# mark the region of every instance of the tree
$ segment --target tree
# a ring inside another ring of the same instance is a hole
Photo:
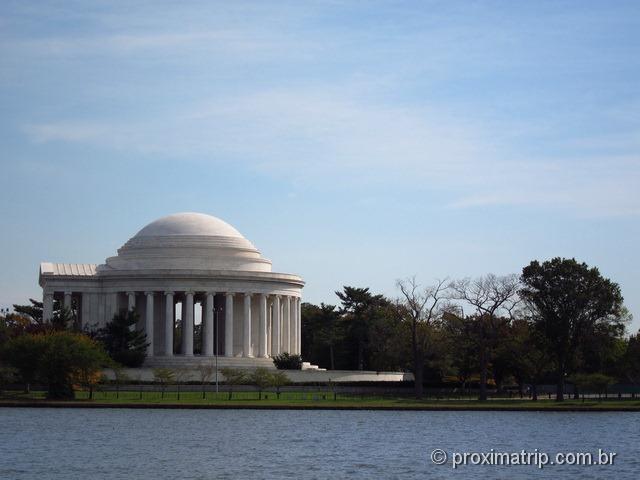
[[[451,358],[450,362],[455,374],[460,382],[463,392],[468,388],[471,377],[478,372],[478,350],[476,345],[475,324],[473,320],[467,317],[462,317],[450,310],[443,313],[443,322],[450,354]]]
[[[14,379],[17,372],[15,368],[4,365],[0,363],[0,396],[4,390],[4,386],[12,382]]]
[[[114,374],[114,379],[116,386],[116,398],[119,399],[120,386],[123,384],[131,381],[131,377],[126,373],[120,364],[114,362],[111,367]]]
[[[276,390],[277,399],[280,399],[281,390],[280,390],[282,386],[289,385],[290,381],[287,375],[284,371],[277,371],[271,374],[271,386],[275,388]]]
[[[186,368],[178,368],[173,371],[174,372],[177,390],[177,400],[180,401],[181,391],[181,385],[189,379],[190,375],[190,371]]]
[[[72,310],[66,307],[63,307],[57,311],[54,311],[54,314],[51,320],[51,327],[55,330],[61,331],[71,329],[74,323],[74,315]]]
[[[480,376],[480,389],[479,400],[484,402],[487,398],[487,382],[489,366],[496,343],[499,339],[498,333],[501,328],[512,319],[519,301],[518,295],[519,281],[516,275],[501,276],[501,277],[491,274],[474,280],[466,279],[452,282],[450,286],[454,293],[454,298],[469,304],[475,311],[473,330],[476,334],[478,351]]]
[[[34,323],[31,318],[21,313],[8,313],[5,315],[0,317],[0,346],[9,339],[18,336],[30,333],[41,333],[51,329],[43,325]]]
[[[369,288],[360,288],[344,286],[342,292],[337,291],[335,292],[343,304],[338,311],[346,323],[347,337],[354,345],[356,353],[356,368],[359,370],[364,370],[365,362],[365,357],[370,339],[370,332],[376,313],[376,309],[381,306],[389,303],[382,295],[374,295],[370,293]]]
[[[588,333],[577,349],[575,365],[576,369],[583,373],[601,373],[607,375],[614,375],[618,374],[617,370],[626,349],[626,343],[623,337],[624,333],[624,326],[623,322],[617,322],[613,323],[600,323],[594,326],[593,330]],[[623,316],[629,315],[625,313]]]
[[[53,316],[51,319],[51,326],[58,330],[70,328],[74,325],[75,321],[78,317],[77,307],[77,302],[73,300],[70,308],[62,306],[60,300],[54,300],[53,305]],[[13,304],[14,312],[20,315],[25,316],[30,319],[31,323],[36,326],[43,327],[46,325],[43,319],[43,302],[29,298],[29,304],[23,305]]]
[[[13,309],[16,313],[28,316],[34,323],[39,324],[43,324],[43,303],[34,299],[30,298],[29,300],[30,304],[26,305],[20,305],[14,304]],[[60,305],[59,301],[54,301],[54,312],[60,309]]]
[[[273,382],[271,372],[267,369],[263,367],[259,367],[254,370],[250,376],[250,381],[255,384],[258,389],[259,396],[259,400],[261,400],[263,391],[271,386]]]
[[[369,340],[367,344],[367,353],[366,360],[368,368],[377,371],[395,371],[400,370],[405,371],[411,369],[410,354],[408,356],[410,337],[405,320],[405,308],[397,301],[391,302],[385,301],[384,304],[374,309],[371,324],[369,330]]]
[[[426,355],[430,345],[431,336],[429,334],[433,325],[440,317],[441,312],[439,308],[442,300],[446,297],[447,287],[444,280],[439,280],[435,285],[422,288],[416,283],[416,277],[404,280],[398,280],[396,283],[401,292],[403,310],[411,332],[411,349],[413,364],[415,394],[417,398],[421,398],[423,394],[423,375]]]
[[[541,383],[551,370],[551,361],[545,344],[545,340],[526,318],[520,318],[512,321],[507,327],[505,334],[505,340],[499,344],[494,362],[494,372],[496,368],[496,363],[499,359],[504,364],[503,371],[513,375],[517,383],[522,397],[525,383],[530,384],[532,400],[537,402],[537,385]]]
[[[161,388],[161,397],[163,400],[164,395],[167,385],[175,380],[175,372],[168,368],[158,368],[153,370],[154,380],[160,384]]]
[[[44,335],[35,335],[25,334],[13,338],[7,341],[2,348],[1,355],[4,360],[17,370],[18,374],[24,385],[24,389],[26,393],[30,393],[30,385],[36,380],[42,357],[46,344]]]
[[[574,383],[575,387],[583,393],[583,400],[584,398],[584,393],[597,393],[599,397],[604,393],[606,394],[608,387],[614,383],[613,378],[600,373],[592,373],[588,374],[584,373],[580,373],[570,376],[569,380]]]
[[[302,324],[301,335],[301,352],[304,359],[314,364],[327,368],[334,369],[343,367],[348,360],[346,336],[346,323],[334,305],[327,305],[323,303],[319,305],[303,302],[301,309],[301,320]]]
[[[316,333],[322,328],[321,313],[320,307],[316,305],[307,302],[303,302],[301,306],[301,353],[304,358],[313,363],[324,366],[325,365],[324,358],[325,350],[320,344],[316,337]]]
[[[104,328],[99,330],[96,337],[103,345],[113,360],[125,366],[134,368],[142,365],[146,356],[146,349],[148,345],[145,332],[135,330],[135,326],[138,322],[139,316],[133,309],[126,312],[115,314],[112,320]]]
[[[621,362],[623,375],[626,380],[631,382],[635,385],[640,384],[640,331],[636,334],[630,336],[626,344],[626,347]]]
[[[93,340],[82,334],[63,331],[56,331],[42,336],[45,345],[39,363],[39,375],[48,386],[48,398],[57,399],[74,399],[73,384],[82,380],[82,377],[97,373],[104,367],[108,366],[111,362],[108,356],[101,346]]]
[[[221,369],[221,373],[222,373],[225,379],[225,383],[229,386],[229,395],[228,399],[231,400],[234,386],[247,383],[249,376],[245,370],[241,369],[235,369],[226,367]]]
[[[342,330],[339,320],[339,315],[334,305],[327,305],[321,302],[320,309],[320,327],[317,332],[317,338],[319,343],[328,349],[329,359],[329,365],[331,370],[335,369],[335,345],[344,338],[344,333]]]
[[[590,268],[584,263],[578,263],[575,259],[555,258],[540,264],[536,259],[523,269],[521,278],[523,286],[519,294],[530,306],[534,313],[533,320],[536,327],[546,339],[556,365],[557,401],[564,401],[565,376],[574,372],[578,350],[600,325],[614,325],[622,322],[624,312],[622,296],[618,285],[601,276],[597,268]]]
[[[76,381],[83,387],[87,389],[89,393],[88,398],[89,400],[93,400],[93,395],[95,387],[106,380],[106,379],[101,370],[102,369],[97,369],[90,363],[79,366],[76,372]]]
[[[206,363],[201,363],[203,364],[198,364],[197,369],[202,389],[202,398],[205,399],[206,397],[206,389],[205,391],[206,384],[210,382],[215,372],[215,368],[212,364]]]

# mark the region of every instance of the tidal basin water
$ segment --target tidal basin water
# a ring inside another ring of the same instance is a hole
[[[65,409],[24,409],[0,408],[0,479],[246,479],[257,478],[328,479],[359,478],[364,479],[487,478],[599,478],[636,479],[640,474],[640,413],[438,412],[191,410]],[[492,448],[497,452],[541,451],[553,455],[559,452],[596,452],[600,449],[617,453],[613,465],[585,466],[505,466],[467,465],[452,469],[452,452],[490,452]],[[447,464],[434,465],[430,452],[439,448],[448,453]]]

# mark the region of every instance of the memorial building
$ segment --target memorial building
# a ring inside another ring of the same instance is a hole
[[[200,213],[178,213],[155,220],[144,227],[102,264],[41,263],[39,281],[43,291],[43,316],[46,321],[52,319],[55,299],[68,308],[74,307],[77,324],[83,327],[99,328],[111,320],[116,313],[133,309],[139,314],[139,328],[146,332],[148,343],[147,365],[162,364],[162,359],[219,357],[233,359],[233,365],[271,365],[270,357],[286,352],[299,355],[301,339],[301,295],[304,282],[298,275],[273,272],[271,262],[263,257],[254,245],[229,224],[218,218]],[[197,320],[201,331],[201,343],[194,348],[194,329]],[[179,343],[174,341],[178,327],[181,333]]]

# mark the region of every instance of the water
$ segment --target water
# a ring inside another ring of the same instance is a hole
[[[640,471],[640,413],[436,412],[189,410],[65,409],[24,409],[0,408],[0,479],[128,479],[242,479],[246,478],[339,479],[345,478],[380,479],[468,478],[477,479],[502,478],[597,478],[636,479]],[[469,465],[453,470],[451,464],[433,465],[429,455],[435,447],[450,452],[531,451],[537,448],[554,456],[558,452],[597,452],[598,448],[618,453],[613,466],[547,466],[541,470],[534,466],[503,466]]]

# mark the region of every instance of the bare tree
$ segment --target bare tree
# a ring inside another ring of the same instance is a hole
[[[205,399],[206,397],[206,384],[210,382],[215,372],[215,368],[212,364],[208,363],[202,363],[197,365],[197,369],[202,390],[202,398]]]
[[[220,370],[225,379],[225,383],[228,387],[228,399],[232,400],[233,390],[235,386],[247,383],[249,379],[249,374],[246,370],[242,369],[238,369],[227,367]]]
[[[447,280],[438,280],[434,285],[422,287],[417,283],[415,276],[407,279],[397,281],[397,287],[401,290],[402,297],[400,303],[404,310],[404,314],[410,325],[413,368],[416,398],[421,398],[423,394],[423,376],[425,358],[429,350],[433,325],[440,317],[443,300],[446,300],[449,288],[446,284]]]
[[[175,372],[168,368],[158,368],[153,370],[154,380],[160,384],[161,388],[161,399],[164,399],[164,396],[167,385],[174,381],[175,377]]]
[[[469,304],[475,311],[475,322],[474,334],[477,342],[480,367],[480,391],[479,400],[483,401],[487,399],[487,384],[488,369],[492,352],[495,346],[500,328],[507,322],[513,319],[520,301],[518,294],[520,286],[519,277],[515,274],[504,276],[490,274],[472,280],[468,278],[452,282],[450,287],[454,293],[453,298]]]
[[[183,368],[178,368],[174,370],[174,377],[176,382],[177,392],[177,400],[180,400],[181,389],[181,385],[187,381],[191,377],[191,373],[189,369]]]

